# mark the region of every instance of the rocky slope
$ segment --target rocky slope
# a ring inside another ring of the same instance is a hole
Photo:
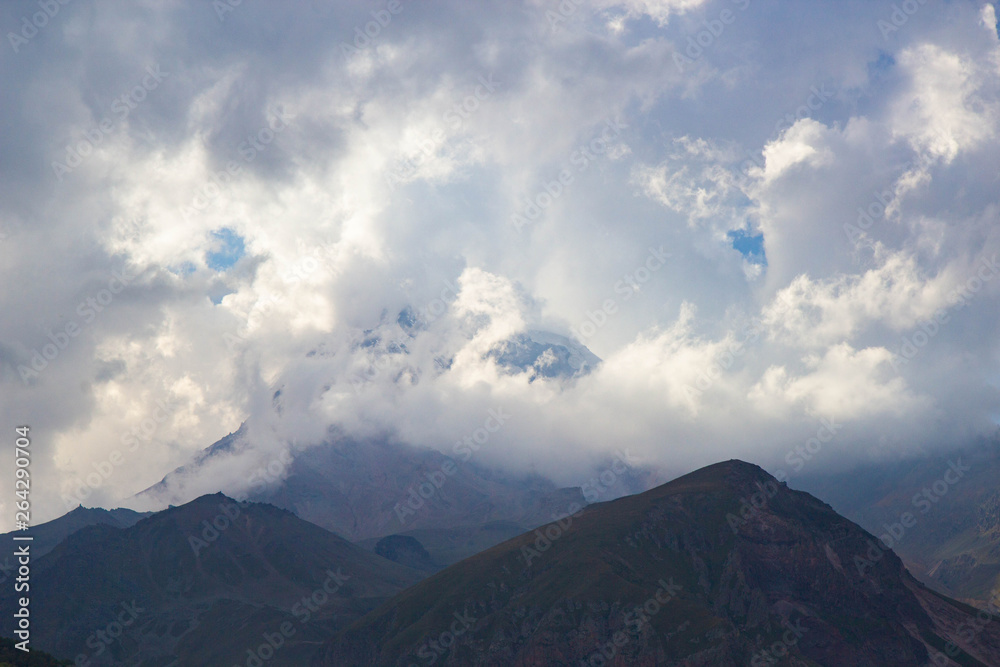
[[[908,574],[897,556],[879,546],[874,537],[808,494],[788,489],[755,465],[732,461],[705,468],[645,493],[595,505],[555,523],[513,539],[436,574],[395,597],[332,640],[313,664],[530,666],[553,665],[672,665],[721,667],[752,664],[906,667],[923,664],[949,649],[955,658],[937,658],[942,665],[1000,665],[1000,631],[996,622],[977,626],[974,610],[925,589]]]
[[[898,537],[889,534],[893,547],[916,577],[928,585],[948,595],[982,608],[991,602],[1000,604],[1000,442],[988,441],[972,447],[942,455],[910,458],[887,462],[866,464],[845,472],[829,473],[817,471],[803,477],[794,484],[829,501],[835,509],[880,537],[892,530]],[[901,526],[908,513],[912,518],[909,526]]]

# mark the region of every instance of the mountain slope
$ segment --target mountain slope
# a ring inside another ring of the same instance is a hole
[[[956,640],[958,665],[1000,665],[1000,633],[993,623],[969,637],[960,628],[975,619],[968,608],[930,592],[910,577],[894,553],[874,548],[873,537],[808,494],[790,490],[756,466],[732,460],[705,468],[645,493],[591,506],[576,515],[506,542],[436,574],[395,597],[329,642],[320,664],[526,666],[564,664],[726,666],[761,664],[900,667],[926,664],[932,654]]]
[[[816,472],[803,476],[797,485],[828,500],[837,510],[880,537],[893,527],[899,537],[888,536],[894,541],[893,547],[916,577],[935,589],[979,607],[984,607],[992,600],[1000,600],[1000,442],[992,441],[946,455],[869,464],[841,473]],[[900,530],[902,516],[907,513],[913,517],[912,525]]]
[[[87,526],[103,524],[118,528],[128,528],[151,514],[138,512],[123,508],[108,510],[100,508],[85,508],[81,506],[54,520],[32,527],[28,534],[32,536],[32,554],[35,559],[47,553],[70,535]],[[0,535],[0,544],[8,545],[13,544],[12,537],[24,533],[13,532]],[[5,549],[5,553],[12,550]]]
[[[43,652],[31,649],[26,653],[16,648],[16,640],[0,637],[0,667],[60,667],[72,665],[72,662],[59,660]]]
[[[46,621],[33,627],[32,644],[66,658],[85,655],[94,666],[138,660],[145,665],[229,665],[248,661],[248,651],[280,643],[268,665],[302,665],[325,636],[421,578],[421,574],[366,551],[284,510],[261,504],[240,504],[218,493],[156,514],[125,530],[102,524],[80,529],[32,565],[32,615]],[[4,609],[13,604],[11,589],[0,591]]]
[[[461,449],[453,459],[433,450],[419,449],[382,439],[356,440],[331,436],[328,442],[300,451],[283,466],[284,478],[270,485],[252,484],[249,499],[288,509],[304,519],[354,541],[381,537],[414,529],[476,527],[495,521],[513,522],[525,530],[550,521],[553,513],[571,502],[585,502],[580,488],[559,488],[540,476],[516,477],[503,475],[474,465],[472,449]],[[167,475],[161,482],[137,495],[142,500],[162,505],[186,501],[210,476],[211,466],[223,466],[230,456],[238,456],[249,447],[244,427],[205,450],[194,462]]]
[[[388,539],[402,537],[415,539],[425,549],[431,562],[425,570],[435,572],[490,548],[525,532],[526,527],[511,522],[495,521],[483,525],[449,529],[445,528],[418,529],[404,532],[381,538],[373,538],[356,543],[369,550],[375,550],[378,543]]]

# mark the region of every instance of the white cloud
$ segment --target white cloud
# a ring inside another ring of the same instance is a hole
[[[605,453],[627,440],[646,461],[678,471],[734,455],[766,462],[815,431],[815,419],[832,415],[846,423],[831,452],[846,463],[879,435],[934,447],[948,434],[993,428],[998,288],[990,281],[897,373],[889,356],[1000,248],[995,175],[1000,169],[997,131],[998,43],[992,5],[927,5],[888,41],[875,28],[885,8],[861,1],[748,7],[725,0],[580,3],[554,32],[541,2],[519,11],[489,5],[408,3],[366,48],[348,58],[341,50],[371,11],[355,3],[291,6],[244,2],[221,24],[209,7],[150,3],[67,13],[25,52],[0,60],[1,112],[10,131],[0,136],[0,304],[9,315],[0,324],[0,408],[8,424],[31,422],[37,435],[38,515],[47,519],[63,511],[61,498],[145,423],[156,426],[92,497],[108,504],[129,497],[250,417],[250,461],[223,480],[236,486],[256,458],[322,439],[331,425],[356,434],[391,432],[418,445],[446,448],[501,403],[515,417],[482,460],[516,470],[534,468],[570,484]],[[566,335],[586,322],[595,328],[585,343],[605,360],[592,374],[561,383],[499,369],[489,352],[508,337],[535,328]],[[61,183],[50,164],[80,142],[151,62],[172,73]],[[672,55],[726,8],[738,17],[682,72]],[[128,287],[86,322],[78,307],[107,287],[113,269],[135,274]],[[80,331],[27,383],[17,369],[28,366],[71,321]],[[221,229],[241,237],[246,254],[230,267],[209,265]],[[766,264],[742,256],[728,232],[762,233]],[[280,111],[288,125],[262,148],[241,150]],[[510,221],[530,201],[545,203],[532,223],[518,232]],[[434,314],[412,332],[396,324],[405,307]],[[651,247],[671,255],[654,273],[645,268]],[[218,176],[232,160],[241,168],[231,179]],[[869,212],[861,237],[849,232]]]
[[[904,380],[898,377],[886,378],[892,353],[883,348],[868,348],[857,350],[844,342],[828,348],[822,355],[810,355],[803,359],[805,371],[796,376],[783,366],[773,366],[767,369],[759,382],[750,391],[749,398],[762,411],[784,417],[800,407],[817,418],[826,417],[841,421],[851,421],[874,415],[899,417],[933,407],[933,402],[926,397],[919,397],[909,391]]]
[[[894,110],[893,134],[909,141],[914,149],[947,162],[954,160],[961,152],[981,146],[985,140],[995,138],[996,126],[996,108],[989,98],[981,95],[982,75],[974,60],[946,50],[934,44],[925,44],[903,50],[899,57],[899,63],[909,80],[907,88],[897,101]]]

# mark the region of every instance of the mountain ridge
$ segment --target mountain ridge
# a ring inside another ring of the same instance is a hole
[[[767,664],[776,646],[805,665],[922,665],[951,641],[963,659],[1000,663],[1000,632],[989,626],[967,642],[960,639],[946,618],[971,619],[968,610],[921,587],[891,551],[882,551],[862,573],[855,565],[855,557],[864,557],[875,538],[808,494],[789,489],[754,464],[734,460],[705,467],[647,492],[588,507],[533,532],[509,540],[423,580],[359,620],[327,645],[321,664],[407,665],[416,656],[446,665],[531,665],[587,662],[609,645],[602,664],[711,665]],[[451,630],[456,614],[475,621]]]

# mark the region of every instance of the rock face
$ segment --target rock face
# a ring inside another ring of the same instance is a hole
[[[742,666],[747,665],[911,666],[928,664],[1000,665],[1000,623],[977,624],[974,610],[925,589],[908,574],[896,554],[882,548],[874,537],[808,494],[788,489],[756,466],[732,460],[706,468],[645,493],[595,505],[447,568],[395,597],[330,641],[318,662],[325,665],[475,665],[479,666],[612,665]],[[955,662],[940,654],[950,650]]]
[[[32,625],[32,645],[84,665],[246,665],[251,653],[271,653],[266,665],[305,665],[322,640],[418,580],[424,575],[364,550],[327,531],[273,506],[251,503],[240,504],[218,493],[153,515],[125,529],[103,524],[82,528],[31,565],[31,617],[44,620]],[[2,608],[14,609],[12,585],[0,590]]]

